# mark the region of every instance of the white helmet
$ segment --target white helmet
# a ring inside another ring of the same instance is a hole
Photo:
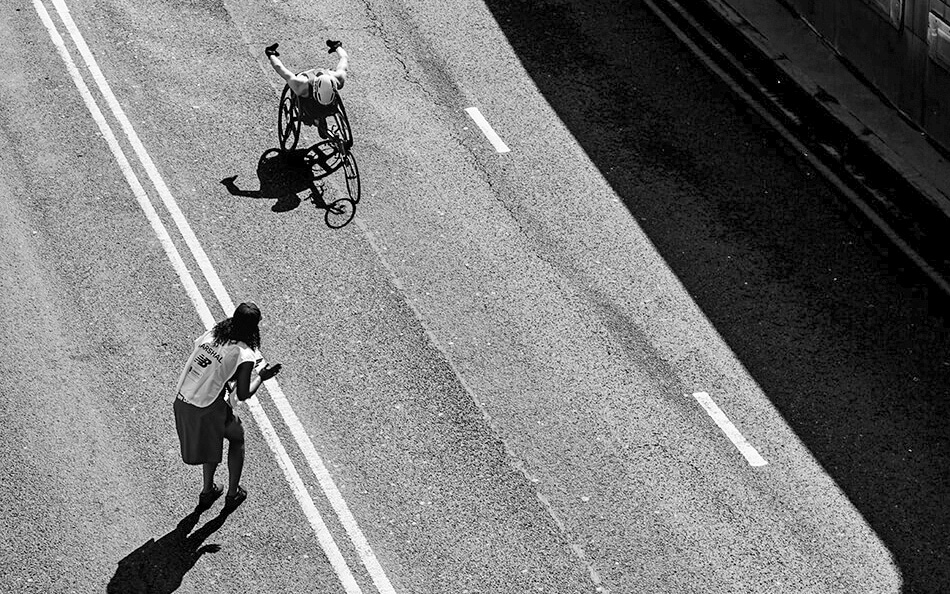
[[[322,74],[315,78],[314,93],[317,102],[323,105],[329,105],[333,102],[335,90],[334,78],[328,74]]]

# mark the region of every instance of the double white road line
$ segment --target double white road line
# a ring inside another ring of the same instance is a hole
[[[33,0],[34,8],[47,31],[80,95],[112,152],[138,203],[164,250],[206,328],[211,328],[216,321],[171,237],[106,118],[72,58],[68,47],[42,0]],[[167,210],[223,311],[232,312],[235,306],[202,247],[109,86],[95,59],[72,18],[64,0],[47,0],[54,8],[107,106]],[[394,589],[308,435],[276,380],[271,378],[264,385],[315,476],[324,494],[345,530],[379,594],[396,594]],[[361,589],[267,415],[258,402],[253,398],[247,402],[252,415],[264,436],[327,557],[347,594],[363,594]]]

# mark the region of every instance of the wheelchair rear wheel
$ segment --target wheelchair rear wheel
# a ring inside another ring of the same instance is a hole
[[[342,99],[337,95],[336,99],[337,109],[333,115],[336,120],[336,124],[339,136],[343,143],[345,151],[349,151],[353,144],[353,140],[352,131],[350,125]]]
[[[285,85],[281,98],[279,106],[278,121],[278,128],[279,144],[282,149],[288,151],[293,150],[296,146],[299,140],[301,124],[299,108],[295,96],[288,86]]]

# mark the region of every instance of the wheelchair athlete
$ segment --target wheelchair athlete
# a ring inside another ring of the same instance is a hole
[[[326,140],[330,139],[327,123],[328,118],[333,117],[337,110],[336,101],[337,94],[343,87],[346,81],[348,65],[348,56],[340,41],[327,40],[328,54],[338,54],[338,63],[334,69],[315,68],[296,74],[287,69],[278,58],[277,42],[265,48],[265,53],[274,69],[285,81],[297,99],[301,123],[308,125],[316,124],[320,137]]]

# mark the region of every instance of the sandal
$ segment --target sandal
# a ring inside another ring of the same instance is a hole
[[[241,504],[247,497],[247,491],[242,487],[238,486],[235,495],[227,495],[225,498],[225,508],[233,510]]]
[[[206,509],[212,505],[222,494],[224,491],[223,487],[215,483],[212,490],[208,492],[202,491],[199,495],[199,500],[198,507],[201,509]]]

